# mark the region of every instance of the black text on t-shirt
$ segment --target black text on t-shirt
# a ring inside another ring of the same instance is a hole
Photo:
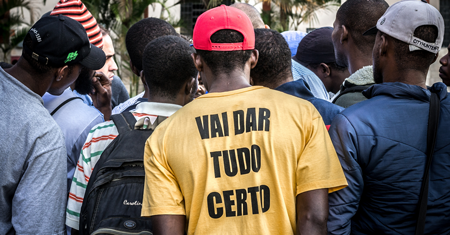
[[[270,110],[266,108],[259,108],[257,113],[255,108],[248,108],[246,113],[242,110],[233,111],[233,119],[235,135],[242,134],[246,132],[257,131],[269,131],[270,127]],[[229,136],[228,116],[228,112],[223,112],[220,116],[222,117],[222,121],[219,117],[219,114],[203,115],[201,118],[200,116],[195,118],[200,135],[202,139],[207,139],[211,138]]]

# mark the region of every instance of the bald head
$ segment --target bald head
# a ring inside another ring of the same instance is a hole
[[[249,4],[245,3],[235,3],[231,5],[230,6],[238,9],[244,12],[250,19],[254,28],[254,29],[261,28],[265,28],[265,25],[257,9],[253,6]]]

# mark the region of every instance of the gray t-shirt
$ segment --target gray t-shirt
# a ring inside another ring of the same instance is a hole
[[[67,197],[66,186],[66,172],[67,156],[62,133],[57,125],[43,105],[42,98],[13,77],[0,68],[0,197],[0,234],[64,234],[65,209]]]

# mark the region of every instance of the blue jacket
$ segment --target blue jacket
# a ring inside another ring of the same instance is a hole
[[[286,83],[276,88],[276,90],[307,100],[312,103],[321,115],[325,125],[330,125],[334,117],[345,109],[341,107],[319,98],[314,97],[310,90],[306,87],[305,82],[301,79]]]
[[[427,128],[430,92],[420,87],[401,83],[385,83],[373,85],[362,93],[370,100],[363,101],[348,108],[334,119],[329,132],[347,178],[348,187],[329,195],[329,204],[330,208],[328,224],[329,234],[414,234],[417,214],[417,207],[426,159],[427,135]],[[450,99],[447,95],[447,87],[442,83],[437,83],[428,89],[436,91],[441,101],[441,113],[436,146],[430,173],[430,182],[425,234],[450,234]]]

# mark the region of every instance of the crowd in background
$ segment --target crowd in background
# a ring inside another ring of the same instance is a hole
[[[390,6],[383,0],[347,0],[338,10],[333,26],[316,29],[308,34],[292,31],[280,33],[266,26],[256,8],[246,3],[218,6],[198,16],[192,39],[178,33],[168,22],[155,18],[146,18],[131,26],[125,39],[132,72],[140,78],[145,90],[131,99],[120,78],[115,75],[114,46],[108,31],[99,24],[80,0],[62,0],[33,25],[23,43],[23,53],[16,65],[0,63],[0,161],[0,234],[189,234],[450,234],[450,124],[450,99],[446,90],[450,80],[449,53],[439,61],[442,81],[426,87],[426,77],[442,46],[445,30],[442,15],[432,5],[420,0],[403,0]]]

